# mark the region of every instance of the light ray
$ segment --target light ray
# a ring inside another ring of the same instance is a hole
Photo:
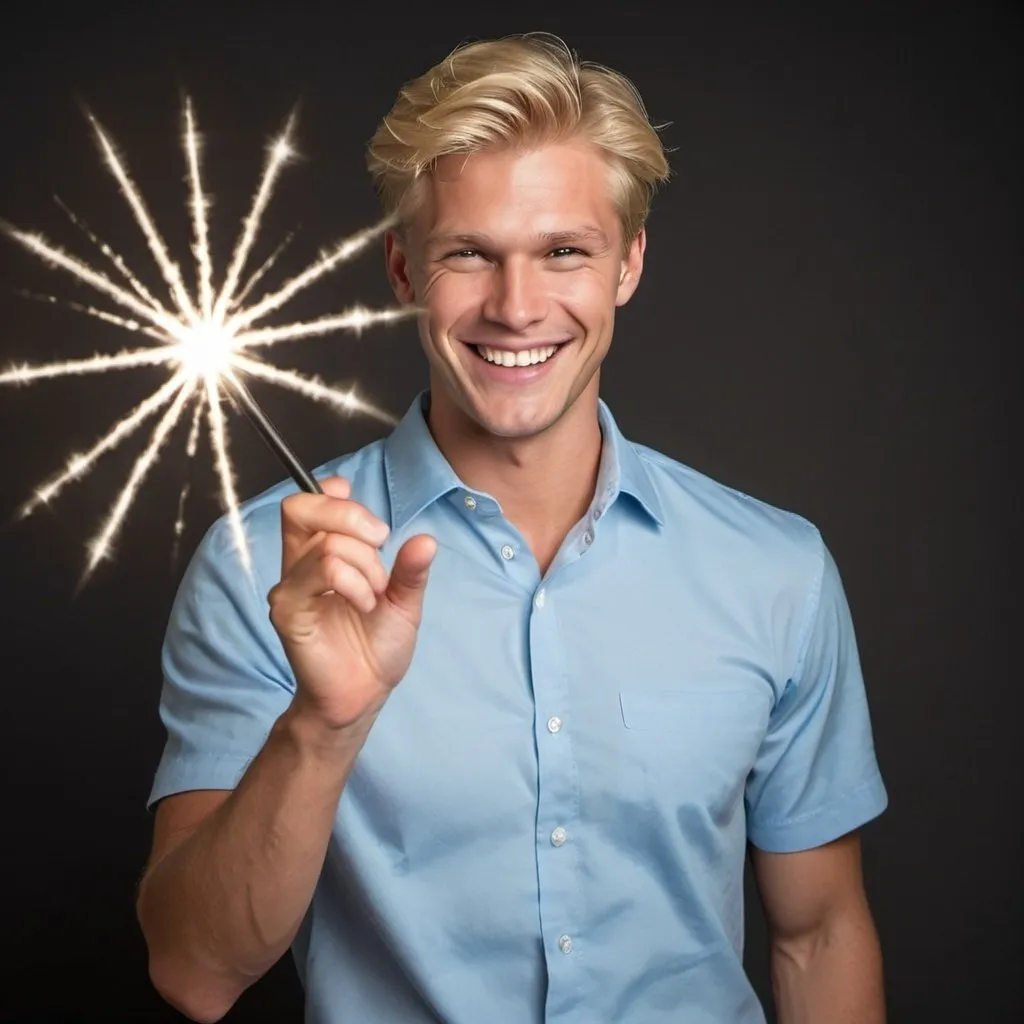
[[[421,311],[418,307],[408,306],[377,310],[370,310],[358,305],[339,314],[322,317],[315,320],[247,331],[239,336],[239,341],[243,343],[245,348],[267,346],[283,341],[291,341],[303,338],[342,331],[349,331],[359,334],[368,327],[377,324],[393,323],[416,315]]]
[[[208,236],[207,201],[202,190],[200,170],[199,143],[192,109],[191,100],[185,99],[185,144],[190,185],[190,203],[194,242],[193,249],[197,267],[200,309],[204,320],[210,320],[213,301],[212,267]]]
[[[357,396],[354,386],[345,391],[327,385],[317,376],[310,377],[290,370],[286,370],[242,356],[236,356],[232,362],[239,369],[252,376],[286,388],[315,401],[321,402],[348,413],[358,413],[369,416],[394,427],[397,421],[393,416]]]
[[[220,403],[220,396],[214,384],[208,381],[206,392],[211,441],[215,456],[215,460],[222,491],[222,498],[236,545],[237,552],[247,573],[251,576],[252,571],[251,558],[240,513],[234,478],[234,472],[229,455],[226,427]]]
[[[0,221],[0,227],[7,235],[44,261],[68,272],[79,280],[111,298],[117,303],[172,335],[179,337],[184,333],[183,324],[171,315],[148,306],[102,273],[59,247],[50,243],[40,233],[28,233]]]
[[[197,391],[196,403],[189,435],[186,445],[186,454],[190,460],[194,458],[197,452],[202,420],[202,414],[207,400],[205,391]]]
[[[251,251],[264,212],[269,201],[278,176],[283,165],[292,155],[291,135],[295,118],[291,115],[282,134],[269,148],[262,177],[237,244],[222,287],[214,307],[213,319],[217,323],[223,322],[224,313],[231,302],[240,277]]]
[[[36,489],[35,496],[24,504],[19,512],[22,517],[30,516],[37,508],[52,501],[67,484],[84,476],[102,455],[114,449],[130,436],[152,415],[172,398],[174,394],[185,386],[188,380],[185,374],[178,374],[140,403],[120,420],[87,452],[74,454],[68,459],[65,470]]]
[[[127,480],[98,534],[88,543],[89,557],[80,584],[84,584],[101,560],[107,557],[128,512],[144,479],[156,461],[167,438],[176,425],[195,386],[195,382],[190,382],[180,389],[174,401],[158,422],[145,449],[137,459]]]
[[[127,170],[103,127],[90,112],[88,118],[100,143],[108,167],[114,176],[124,197],[128,203],[143,234],[158,267],[168,285],[172,296],[181,314],[192,324],[198,319],[194,305],[183,284],[179,267],[171,258],[166,248],[166,244],[154,225],[139,191],[130,178]]]
[[[122,256],[107,243],[97,236],[88,225],[57,196],[53,198],[70,220],[100,251],[110,262],[140,298],[154,309],[169,317],[170,313],[155,297],[137,276],[128,267]]]
[[[35,365],[27,364],[13,366],[0,374],[0,384],[23,384],[42,379],[107,372],[113,370],[172,362],[180,357],[176,345],[121,352],[113,355],[95,355],[84,359]]]
[[[171,559],[172,565],[177,565],[180,549],[180,544],[186,528],[185,513],[186,502],[191,489],[190,483],[187,476],[180,491],[176,517],[173,530],[174,536]],[[198,444],[206,398],[205,390],[197,390],[192,420],[186,445],[186,455],[190,461],[194,459],[198,449]]]
[[[227,312],[233,312],[242,304],[252,291],[257,283],[270,271],[278,259],[294,238],[295,232],[290,232],[253,274],[239,293],[231,302]]]
[[[282,287],[266,296],[254,305],[230,318],[224,327],[234,333],[238,333],[268,314],[278,309],[298,293],[354,256],[393,225],[395,221],[393,217],[386,217],[376,224],[342,240],[303,271],[285,283]]]
[[[165,333],[131,319],[88,305],[67,300],[62,300],[53,295],[35,293],[25,290],[18,290],[17,294],[34,301],[52,305],[63,306],[76,311],[129,331],[141,333],[166,343],[173,341]]]

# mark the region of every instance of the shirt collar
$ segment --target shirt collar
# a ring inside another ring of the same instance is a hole
[[[648,469],[633,444],[621,433],[607,404],[599,398],[598,411],[604,442],[597,486],[597,499],[606,507],[622,493],[631,497],[649,518],[660,526],[664,526],[664,515],[663,506]]]
[[[426,423],[426,413],[429,407],[429,389],[418,394],[398,424],[384,442],[384,465],[389,496],[393,529],[400,530],[430,505],[454,491],[468,491],[438,447]],[[665,523],[662,504],[646,467],[632,444],[621,434],[606,403],[599,399],[599,418],[604,438],[595,499],[603,511],[623,493],[634,499],[645,513],[659,525]]]

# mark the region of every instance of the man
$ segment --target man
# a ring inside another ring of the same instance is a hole
[[[388,275],[400,301],[418,304],[430,383],[389,438],[323,467],[325,496],[279,486],[244,506],[256,582],[247,581],[223,521],[204,540],[183,582],[166,636],[161,713],[169,734],[149,803],[156,806],[153,850],[137,899],[154,985],[193,1020],[215,1021],[291,947],[306,991],[306,1020],[317,1023],[754,1022],[765,1018],[742,968],[742,878],[748,840],[771,930],[776,999],[783,1024],[876,1024],[884,1018],[879,945],[863,892],[856,829],[885,808],[852,628],[835,563],[811,524],[727,489],[621,435],[597,388],[617,309],[632,297],[642,272],[650,195],[669,173],[663,149],[631,84],[608,69],[579,65],[557,40],[532,35],[466,46],[405,88],[370,144],[370,165],[385,211],[397,219],[385,242]]]

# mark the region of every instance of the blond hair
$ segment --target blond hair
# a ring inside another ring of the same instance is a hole
[[[407,83],[368,144],[367,162],[384,214],[405,225],[419,201],[419,185],[441,157],[509,146],[525,147],[582,137],[604,156],[610,169],[612,196],[623,231],[623,246],[627,246],[645,223],[656,188],[668,179],[671,170],[656,126],[650,123],[640,94],[627,77],[599,64],[581,61],[559,38],[538,32],[464,44],[426,73]]]

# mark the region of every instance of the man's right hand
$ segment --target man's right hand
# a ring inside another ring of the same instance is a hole
[[[320,482],[325,494],[296,493],[282,500],[282,579],[269,591],[270,617],[297,679],[293,708],[328,728],[342,730],[371,723],[410,665],[421,618],[423,597],[431,564],[438,545],[428,534],[409,538],[397,553],[389,578],[377,550],[387,537],[388,526],[351,498],[349,481],[335,477]]]

